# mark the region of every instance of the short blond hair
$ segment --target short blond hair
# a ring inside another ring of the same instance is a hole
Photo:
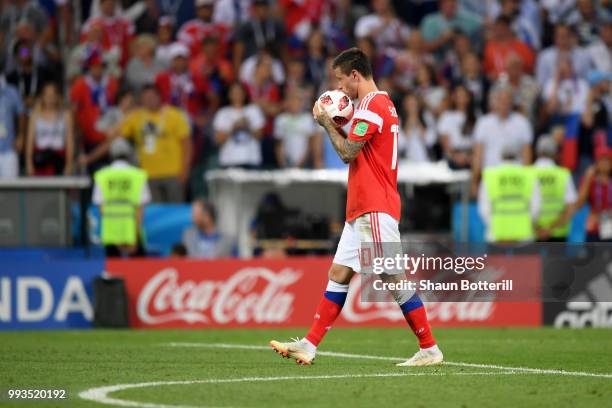
[[[149,34],[141,34],[136,38],[135,42],[135,46],[137,47],[148,46],[152,49],[154,50],[156,48],[157,44],[156,38],[153,35]]]

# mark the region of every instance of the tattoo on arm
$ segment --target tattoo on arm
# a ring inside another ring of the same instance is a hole
[[[348,139],[344,139],[344,155],[340,157],[346,164],[356,158],[359,153],[361,149],[365,144],[365,142],[360,142]]]
[[[343,162],[348,163],[354,159],[359,153],[361,149],[365,144],[365,142],[354,141],[347,138],[342,129],[336,127],[330,120],[325,122],[323,125],[326,130],[334,148]]]

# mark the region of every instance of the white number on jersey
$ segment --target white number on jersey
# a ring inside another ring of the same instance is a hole
[[[393,135],[393,148],[392,159],[391,170],[395,170],[397,166],[398,145],[399,131],[399,127],[396,123],[391,126],[391,131]]]

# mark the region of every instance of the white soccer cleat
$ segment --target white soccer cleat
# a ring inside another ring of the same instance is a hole
[[[440,364],[443,362],[443,355],[438,347],[433,347],[429,349],[421,349],[417,352],[409,359],[405,362],[396,364],[398,366],[426,366]]]
[[[297,364],[304,365],[312,365],[316,354],[307,349],[302,340],[296,339],[292,339],[295,341],[289,342],[279,342],[275,340],[270,341],[269,344],[277,353],[286,358],[294,359]]]

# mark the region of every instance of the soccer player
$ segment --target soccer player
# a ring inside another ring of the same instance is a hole
[[[349,136],[345,134],[316,102],[313,108],[313,115],[319,124],[325,128],[336,151],[344,162],[350,163],[345,226],[332,265],[328,272],[329,282],[316,311],[312,327],[303,339],[284,343],[273,340],[269,343],[275,351],[304,365],[311,364],[315,357],[317,347],[340,313],[346,299],[350,281],[355,272],[361,272],[359,253],[362,244],[395,243],[401,242],[398,225],[400,217],[400,198],[397,188],[397,154],[399,126],[397,111],[387,93],[379,91],[373,79],[370,61],[359,48],[351,48],[339,54],[333,61],[333,69],[341,91],[351,98],[361,100],[354,114]],[[442,363],[443,356],[432,334],[424,306],[416,293],[408,291],[393,293],[410,327],[418,339],[420,350],[412,357],[397,366],[422,366]]]

